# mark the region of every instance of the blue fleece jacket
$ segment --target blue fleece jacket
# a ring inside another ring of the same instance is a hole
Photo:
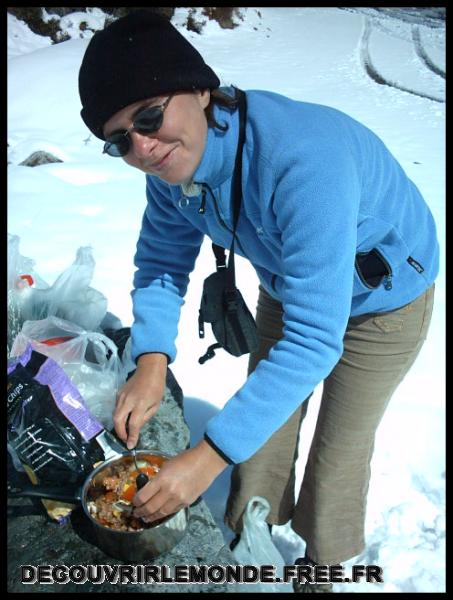
[[[439,252],[434,219],[419,191],[383,143],[373,132],[341,111],[325,106],[297,101],[266,91],[247,91],[247,117],[242,179],[243,199],[237,230],[236,252],[251,261],[264,288],[284,306],[284,336],[219,413],[208,422],[205,434],[231,462],[241,463],[257,451],[332,370],[342,354],[344,335],[349,316],[394,310],[412,301],[432,284],[438,272]],[[183,299],[204,235],[227,249],[231,246],[232,212],[230,193],[238,135],[238,112],[216,107],[214,115],[218,122],[229,125],[226,133],[209,127],[203,156],[192,181],[203,185],[199,196],[184,197],[181,186],[171,185],[147,175],[147,204],[137,247],[133,297],[132,355],[135,360],[142,353],[159,351],[175,360],[177,328]],[[388,271],[376,288],[364,279],[360,259],[373,249]],[[204,214],[198,213],[204,194],[206,206]]]

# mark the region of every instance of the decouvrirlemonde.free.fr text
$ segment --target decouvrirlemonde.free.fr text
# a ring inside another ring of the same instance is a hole
[[[65,584],[69,583],[82,584],[86,583],[141,584],[190,583],[196,584],[215,583],[270,583],[268,584],[297,582],[304,583],[356,583],[362,581],[370,583],[383,583],[383,571],[378,565],[353,565],[348,571],[340,565],[318,565],[314,566],[302,565],[285,565],[278,576],[276,567],[272,565],[255,566],[251,565],[176,565],[172,567],[165,565],[69,565],[21,565],[21,583],[26,584]]]

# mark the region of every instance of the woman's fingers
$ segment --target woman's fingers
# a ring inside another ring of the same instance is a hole
[[[158,371],[146,368],[138,369],[134,374],[125,384],[118,393],[116,406],[113,417],[114,426],[119,438],[131,449],[135,447],[138,441],[141,428],[158,410],[165,390],[165,370]]]
[[[124,442],[126,442],[128,436],[126,428],[126,424],[131,410],[128,406],[125,401],[125,394],[120,393],[118,396],[117,403],[113,416],[113,421],[115,430],[119,438]]]

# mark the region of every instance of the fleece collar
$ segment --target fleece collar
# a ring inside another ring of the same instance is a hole
[[[208,129],[205,148],[202,158],[193,176],[191,183],[206,183],[213,189],[217,188],[233,175],[238,138],[239,128],[239,120],[238,109],[232,113],[226,109],[216,105],[214,108],[214,117],[216,121],[222,125],[227,123],[228,129],[225,133],[217,128],[209,127]]]

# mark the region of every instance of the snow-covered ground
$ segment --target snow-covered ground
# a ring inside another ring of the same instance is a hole
[[[413,368],[395,394],[378,430],[370,485],[366,526],[367,550],[347,563],[378,564],[384,571],[384,584],[336,584],[335,592],[445,592],[445,254],[445,29],[441,21],[392,18],[392,10],[320,8],[250,8],[243,10],[244,19],[234,30],[223,30],[214,22],[208,22],[201,35],[180,28],[226,85],[232,83],[244,89],[268,89],[301,100],[329,105],[344,111],[373,129],[384,141],[425,196],[436,219],[442,252],[433,319],[428,339]],[[132,320],[130,294],[135,246],[145,201],[144,175],[102,153],[102,142],[93,137],[81,121],[76,75],[91,31],[79,32],[78,23],[89,20],[89,27],[102,27],[105,16],[99,8],[68,15],[61,24],[73,39],[53,46],[49,39],[33,34],[25,24],[8,14],[8,232],[20,236],[20,253],[35,260],[37,273],[50,284],[73,262],[78,246],[92,246],[96,263],[92,286],[107,295],[110,310],[128,327]],[[185,393],[186,415],[194,444],[202,435],[206,422],[244,382],[248,357],[234,358],[223,352],[201,367],[197,361],[211,341],[197,339],[197,320],[202,281],[215,268],[208,239],[200,254],[183,309],[177,342],[178,358],[171,368]],[[227,541],[233,536],[221,523],[231,469],[226,470],[204,495]],[[274,540],[287,563],[304,554],[304,544],[287,525],[275,528]],[[297,475],[301,481],[320,397],[318,385],[302,429]],[[237,267],[238,285],[251,308],[257,303],[257,277],[248,263],[239,257]],[[63,161],[32,168],[18,165],[36,150],[48,151]],[[173,21],[178,27],[184,23],[188,9],[177,9]]]

